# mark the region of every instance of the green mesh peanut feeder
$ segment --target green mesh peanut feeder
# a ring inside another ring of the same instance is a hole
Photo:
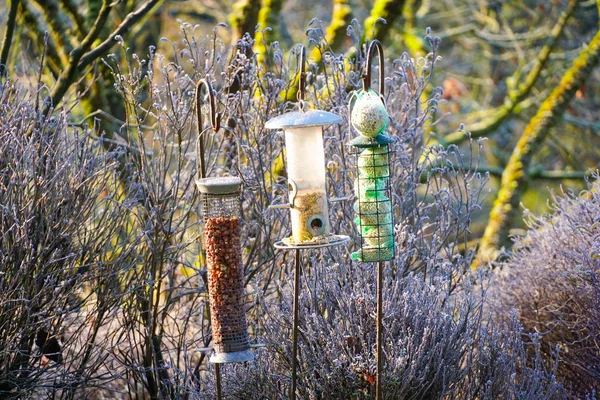
[[[350,108],[350,123],[360,135],[350,142],[352,152],[356,157],[356,178],[354,184],[354,192],[356,199],[354,206],[354,210],[356,214],[355,222],[363,242],[361,248],[350,255],[354,260],[365,262],[374,262],[391,260],[394,256],[394,243],[392,209],[390,189],[390,155],[389,144],[393,142],[385,133],[388,119],[388,115],[382,100],[379,95],[370,89],[363,90],[354,93]]]

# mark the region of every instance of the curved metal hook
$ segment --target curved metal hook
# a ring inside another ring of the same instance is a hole
[[[299,66],[299,71],[300,69],[299,75],[297,96],[297,100],[300,102],[304,100],[306,80],[306,65],[307,61],[306,60],[306,48],[304,45],[300,45],[301,47]]]
[[[199,172],[200,178],[205,178],[206,172],[206,168],[204,156],[205,151],[204,144],[202,114],[201,109],[202,103],[201,92],[202,86],[206,86],[208,92],[210,119],[211,126],[214,132],[217,132],[220,128],[220,120],[219,115],[216,111],[216,96],[211,84],[207,79],[201,79],[196,86],[196,108],[198,129],[197,156],[200,164],[199,167]]]
[[[383,49],[382,45],[380,41],[375,39],[369,45],[367,53],[365,69],[362,75],[363,85],[363,90],[367,91],[371,85],[371,74],[372,62],[374,55],[374,51],[377,50],[380,62],[379,67],[379,94],[383,102],[384,100],[384,60]]]

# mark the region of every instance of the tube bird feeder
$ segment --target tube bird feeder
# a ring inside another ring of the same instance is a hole
[[[325,160],[323,136],[323,128],[328,125],[341,123],[342,119],[335,114],[329,112],[317,110],[311,110],[286,113],[270,120],[264,125],[268,129],[283,129],[285,135],[287,170],[289,193],[289,206],[291,215],[292,233],[289,243],[294,245],[311,244],[317,244],[327,242],[331,232],[329,220],[328,201],[326,186]]]
[[[204,238],[206,251],[209,300],[211,311],[211,325],[214,351],[210,359],[210,363],[228,363],[254,360],[253,354],[250,350],[244,307],[243,270],[241,260],[241,245],[240,241],[241,223],[241,181],[238,177],[200,178],[196,183],[202,199],[202,210],[204,226]]]

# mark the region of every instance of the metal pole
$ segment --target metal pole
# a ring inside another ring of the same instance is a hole
[[[376,400],[381,400],[382,396],[381,384],[382,380],[382,366],[383,362],[382,357],[382,336],[383,326],[382,322],[383,314],[382,294],[383,290],[383,267],[384,263],[380,261],[377,266],[377,317],[376,315],[377,323],[376,362]]]
[[[221,400],[222,398],[221,376],[220,369],[220,364],[218,363],[214,363],[215,367],[216,383],[216,398],[217,400]]]
[[[292,363],[292,379],[290,393],[290,400],[296,400],[296,389],[297,367],[297,346],[298,336],[299,314],[299,302],[300,280],[300,249],[295,249],[295,261],[294,284],[293,320],[292,339],[293,352]]]

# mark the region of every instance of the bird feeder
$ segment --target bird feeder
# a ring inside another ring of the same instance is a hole
[[[362,247],[351,255],[353,259],[364,262],[374,262],[391,260],[394,256],[394,244],[392,208],[390,188],[390,155],[389,144],[394,142],[387,135],[385,131],[389,117],[381,96],[369,88],[370,84],[370,63],[373,46],[369,52],[367,71],[363,80],[363,89],[354,93],[349,106],[351,124],[360,135],[350,142],[352,153],[356,155],[356,169],[354,187],[355,197],[354,210],[356,214],[355,222],[362,239]],[[380,74],[380,93],[383,93],[383,74]],[[376,49],[379,42],[374,42]]]
[[[200,178],[195,182],[201,195],[204,227],[204,240],[206,252],[209,299],[211,310],[211,323],[214,352],[209,360],[213,363],[225,363],[249,361],[254,359],[250,348],[244,309],[243,270],[241,263],[241,181],[238,177]]]
[[[330,228],[328,210],[328,200],[326,186],[325,160],[323,136],[324,126],[341,123],[341,118],[335,114],[329,112],[317,110],[311,110],[286,113],[270,120],[264,125],[268,129],[283,129],[285,136],[287,170],[289,193],[289,206],[291,214],[292,230],[291,244],[315,244],[327,241],[330,234]]]

